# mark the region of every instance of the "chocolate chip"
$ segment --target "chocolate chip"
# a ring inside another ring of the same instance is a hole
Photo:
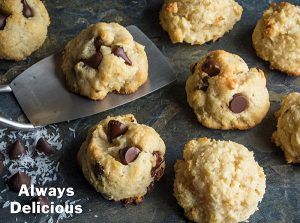
[[[104,44],[101,38],[99,36],[95,38],[94,41],[94,45],[96,49],[96,51],[99,51],[102,45],[104,45]]]
[[[235,94],[229,104],[229,107],[232,112],[236,113],[240,113],[244,111],[247,107],[248,106],[248,102],[247,97],[240,93],[236,94]]]
[[[136,160],[136,159],[141,151],[140,150],[139,148],[133,146],[131,147],[127,147],[119,151],[120,158],[122,163],[125,165],[127,165],[135,160]]]
[[[31,8],[28,4],[26,0],[21,0],[21,1],[23,5],[23,15],[27,18],[33,17],[33,12]]]
[[[50,206],[50,202],[48,198],[45,196],[37,196],[33,198],[32,197],[31,202],[33,206],[33,202],[37,202],[35,203],[39,202],[40,204],[40,206]]]
[[[19,140],[17,140],[12,144],[10,145],[8,149],[9,149],[8,154],[9,152],[9,158],[13,160],[19,159],[20,157],[26,153],[26,149],[25,148]]]
[[[147,193],[151,193],[154,189],[155,183],[153,180],[147,188]]]
[[[126,64],[128,65],[132,65],[132,63],[130,59],[128,57],[123,48],[123,47],[118,46],[114,48],[112,52],[114,54],[119,57],[123,58],[124,59]]]
[[[95,174],[97,178],[101,178],[104,173],[104,168],[101,164],[97,163],[96,163],[94,167],[94,174]]]
[[[3,153],[0,152],[0,161],[5,161],[5,155],[4,157]]]
[[[152,155],[156,156],[156,164],[151,170],[151,175],[155,180],[159,180],[162,176],[164,172],[164,167],[161,165],[164,163],[164,159],[163,158],[158,151],[156,151],[152,153],[154,154]]]
[[[101,62],[103,57],[101,53],[100,52],[96,52],[94,55],[87,59],[83,59],[82,62],[87,65],[95,69],[99,69],[98,68]]]
[[[31,183],[31,177],[26,174],[27,173],[22,172],[18,172],[9,179],[7,183],[10,189],[11,190],[17,192],[20,190],[22,185],[27,185],[25,186],[29,187]]]
[[[210,57],[207,57],[207,58],[203,65],[202,66],[202,71],[206,73],[211,77],[218,75],[220,72],[220,65],[215,60]]]
[[[8,16],[1,14],[0,15],[0,30],[3,30],[6,24],[6,20]]]
[[[4,169],[4,166],[3,161],[0,161],[0,174],[2,174]]]
[[[209,81],[208,83],[209,76],[206,76],[202,78],[202,83],[200,89],[201,90],[206,92],[209,86]]]
[[[137,205],[143,202],[143,197],[138,197],[140,198],[136,197],[132,197],[134,198],[130,198],[122,199],[121,201],[124,205],[126,207],[131,204],[133,204]]]
[[[121,135],[125,134],[127,132],[128,128],[126,125],[116,120],[110,120],[108,124],[108,134],[107,132],[109,142],[112,142],[113,140],[114,139]]]
[[[36,145],[36,149],[37,151],[45,154],[46,155],[50,155],[54,153],[54,150],[52,146],[42,137],[41,137],[38,141]]]

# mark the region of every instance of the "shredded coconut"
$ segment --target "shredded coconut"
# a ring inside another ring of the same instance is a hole
[[[59,128],[55,125],[49,125],[49,129],[43,128],[39,129],[35,131],[29,132],[15,131],[11,131],[6,128],[4,129],[0,129],[0,151],[5,157],[4,164],[8,171],[8,174],[3,175],[2,178],[6,180],[19,171],[24,172],[31,176],[32,184],[36,185],[47,186],[48,183],[54,182],[58,180],[58,174],[60,163],[57,157],[59,156],[50,157],[36,151],[35,152],[35,147],[38,140],[42,137],[46,139],[48,143],[52,146],[54,150],[58,151],[62,149],[62,140],[60,137]],[[12,143],[16,141],[18,138],[27,149],[27,153],[21,157],[17,160],[10,160],[8,154],[7,147]],[[56,216],[57,215],[50,216],[46,222],[50,223],[59,222],[64,219],[71,218],[74,214],[64,212]],[[59,200],[59,203],[63,204],[70,204],[74,205],[82,200],[80,199],[72,201],[68,200],[64,202]],[[5,208],[10,206],[11,201],[3,201],[2,208]],[[75,129],[69,128],[69,129],[73,134],[74,139],[76,137]],[[8,187],[0,192],[2,194],[8,191]],[[18,221],[17,217],[15,221]]]
[[[2,208],[5,208],[9,206],[10,205],[10,201],[6,201],[3,205]]]
[[[6,180],[19,171],[24,172],[31,176],[32,184],[39,185],[43,185],[57,180],[57,177],[59,162],[52,157],[47,156],[41,153],[35,154],[35,146],[37,142],[41,137],[45,138],[52,147],[57,151],[62,148],[62,141],[60,137],[59,129],[53,124],[51,129],[42,128],[31,132],[13,131],[6,129],[0,129],[0,151],[5,157],[4,165],[8,171],[8,174],[3,175],[2,178]],[[16,160],[10,160],[9,157],[7,147],[12,143],[16,141],[18,138],[27,149],[26,154]],[[2,194],[9,190],[7,187],[1,191],[1,195]],[[6,207],[11,203],[7,201],[2,205]]]
[[[71,128],[69,128],[69,131],[71,131],[73,135],[73,139],[74,137],[75,139],[76,135],[75,129]]]
[[[4,164],[9,171],[10,175],[8,176],[6,175],[2,177],[5,179],[9,178],[13,175],[19,171],[24,172],[31,176],[32,180],[32,184],[40,185],[44,185],[48,182],[51,182],[57,179],[56,173],[58,169],[59,162],[51,159],[51,158],[43,154],[34,155],[35,151],[35,146],[37,142],[41,137],[45,138],[52,147],[56,150],[60,150],[62,147],[62,141],[60,138],[60,134],[56,127],[52,124],[52,129],[47,130],[46,128],[42,128],[32,132],[12,131],[5,129],[0,130],[0,141],[1,139],[0,147],[0,151],[4,154],[5,158]],[[17,160],[10,160],[8,156],[7,145],[8,147],[8,142],[12,143],[18,139],[21,141],[27,149],[27,153]]]

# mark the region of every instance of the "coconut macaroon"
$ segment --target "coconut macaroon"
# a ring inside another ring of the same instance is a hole
[[[120,116],[108,117],[92,128],[91,128],[85,141],[82,145],[78,154],[78,159],[79,165],[85,177],[94,187],[98,191],[107,199],[117,201],[121,201],[127,204],[133,203],[137,204],[142,202],[143,198],[148,192],[153,190],[154,184],[157,181],[163,176],[165,167],[164,157],[166,148],[164,142],[156,131],[152,128],[142,124],[138,124],[134,116],[130,114]]]
[[[268,9],[263,14],[262,18],[258,22],[254,30],[252,37],[254,47],[258,56],[267,61],[270,62],[270,67],[291,75],[300,76],[300,7],[286,2],[282,2],[280,3],[272,3]]]
[[[254,159],[253,153],[242,145],[228,141],[221,141],[205,138],[200,138],[189,141],[185,146],[183,154],[183,160],[178,160],[175,165],[175,171],[174,194],[180,206],[184,208],[185,214],[190,220],[200,223],[233,223],[245,221],[258,209],[258,203],[262,201],[266,186],[266,179],[263,169]]]
[[[228,130],[229,129],[238,129],[243,130],[251,128],[260,123],[266,115],[270,107],[269,94],[266,85],[266,79],[263,71],[253,68],[249,69],[246,63],[237,55],[221,50],[211,52],[199,59],[191,68],[191,73],[186,82],[186,90],[188,103],[193,109],[200,123],[208,128]]]
[[[202,44],[209,41],[214,41],[220,38],[227,32],[231,30],[236,22],[240,20],[243,9],[236,1],[232,0],[193,0],[189,1],[183,0],[166,0],[160,13],[160,23],[164,29],[169,33],[172,43],[179,43],[186,42],[192,44]]]
[[[273,134],[272,138],[276,145],[282,147],[280,148],[284,151],[285,157],[288,163],[300,163],[300,93],[294,92],[284,97],[281,103],[280,109],[275,114],[277,121],[277,130]]]
[[[102,22],[92,25],[80,32],[80,34],[69,42],[66,46],[63,53],[62,69],[65,76],[67,87],[73,92],[87,97],[94,100],[103,100],[109,92],[114,92],[122,94],[127,94],[134,93],[142,85],[147,81],[148,75],[148,61],[144,46],[134,41],[133,37],[126,28],[116,23],[105,23]]]
[[[18,61],[22,60],[31,55],[31,54],[42,46],[47,36],[48,28],[50,24],[50,19],[46,8],[42,0],[1,0],[0,3],[0,59],[14,60]]]

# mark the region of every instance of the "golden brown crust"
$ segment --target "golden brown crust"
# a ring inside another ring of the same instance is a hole
[[[273,133],[272,137],[272,141],[284,151],[285,156],[288,163],[300,163],[300,104],[300,93],[296,92],[293,92],[284,97],[281,103],[280,109],[274,114],[277,119],[277,130]]]
[[[266,178],[263,170],[254,159],[253,152],[248,151],[244,146],[230,141],[221,141],[205,138],[199,138],[190,141],[185,145],[183,153],[183,160],[177,160],[174,167],[175,171],[174,194],[180,206],[183,207],[186,216],[192,221],[202,223],[235,223],[245,221],[258,209],[257,206],[262,199],[265,192],[266,184]]]
[[[133,38],[126,28],[116,23],[97,23],[84,30],[76,37],[67,44],[64,51],[62,69],[65,75],[68,88],[73,92],[77,93],[95,100],[103,100],[109,92],[115,92],[123,94],[129,94],[138,90],[138,88],[146,82],[148,77],[148,60],[143,46],[133,40]],[[84,63],[83,60],[90,58],[98,51],[100,52],[102,57],[100,64],[94,68]],[[116,47],[122,47],[132,63],[131,65],[125,63],[124,59],[114,54],[112,50]],[[99,50],[95,49],[94,40],[99,37],[103,43]]]
[[[1,0],[0,5],[1,13],[7,15],[6,24],[3,30],[0,30],[0,59],[14,60],[18,61],[22,60],[28,56],[41,47],[45,40],[47,36],[47,29],[50,23],[50,19],[47,11],[42,1],[38,0],[27,0],[28,5],[29,5],[33,12],[33,17],[26,18],[23,14],[23,5],[20,0]]]
[[[188,77],[186,84],[186,90],[188,103],[194,110],[199,122],[206,127],[216,129],[236,129],[243,130],[251,128],[260,123],[268,112],[270,105],[268,92],[266,86],[266,80],[263,71],[253,68],[249,69],[245,62],[238,56],[221,50],[217,50],[209,53],[198,61],[194,68],[194,72]],[[249,104],[246,110],[240,113],[234,113],[229,109],[229,104],[235,94],[239,94],[241,93],[248,98]],[[218,75],[211,77],[201,69],[208,57],[211,58],[219,65],[220,71]],[[203,89],[205,85],[205,79],[207,87]]]
[[[252,37],[253,46],[256,50],[256,54],[263,59],[270,62],[270,68],[279,70],[291,76],[300,76],[300,25],[299,23],[300,19],[300,7],[291,4],[287,2],[282,2],[280,3],[272,3],[268,9],[263,14],[262,18],[258,22],[254,30]]]
[[[240,20],[243,9],[238,3],[233,0],[195,0],[191,1],[181,0],[167,0],[163,6],[160,15],[160,23],[164,30],[168,31],[172,43],[179,43],[186,42],[192,44],[202,44],[212,40],[214,41],[223,36],[227,32],[232,29],[235,23]]]
[[[94,187],[98,191],[106,198],[110,200],[119,201],[123,200],[124,203],[138,203],[142,200],[144,195],[148,192],[148,187],[152,185],[154,181],[158,181],[162,175],[165,167],[164,157],[165,153],[165,145],[163,141],[155,130],[149,126],[138,124],[134,116],[130,114],[120,116],[108,117],[100,122],[99,124],[90,129],[87,137],[85,141],[82,145],[78,154],[81,168],[85,177]],[[107,135],[108,124],[110,120],[116,120],[126,125],[128,129],[124,134],[116,138],[111,143]],[[137,146],[141,151],[136,159],[127,165],[122,164],[119,151],[129,146]],[[97,176],[97,171],[95,171],[95,165],[100,166],[101,172],[101,176]],[[159,154],[160,162],[157,162],[157,154]],[[162,172],[158,171],[162,168]]]

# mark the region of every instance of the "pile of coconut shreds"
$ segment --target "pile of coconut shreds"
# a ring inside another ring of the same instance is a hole
[[[8,174],[3,175],[2,178],[6,180],[19,171],[24,172],[31,176],[32,184],[40,186],[45,186],[46,184],[57,180],[58,169],[60,163],[52,158],[43,154],[40,154],[34,157],[33,155],[35,151],[35,146],[38,140],[42,137],[52,146],[54,150],[58,151],[62,149],[62,140],[60,137],[59,129],[54,125],[50,125],[48,129],[44,128],[39,129],[31,132],[13,131],[6,129],[0,129],[0,152],[5,156],[4,167],[8,170]],[[27,153],[17,160],[10,160],[8,154],[7,147],[12,143],[16,141],[18,138],[27,149]],[[73,216],[62,212],[58,217],[57,221],[68,218]],[[9,207],[10,201],[4,201],[2,207],[2,208]],[[7,188],[3,190],[0,192],[4,193],[10,189]],[[52,223],[54,220],[51,216],[49,220]]]

